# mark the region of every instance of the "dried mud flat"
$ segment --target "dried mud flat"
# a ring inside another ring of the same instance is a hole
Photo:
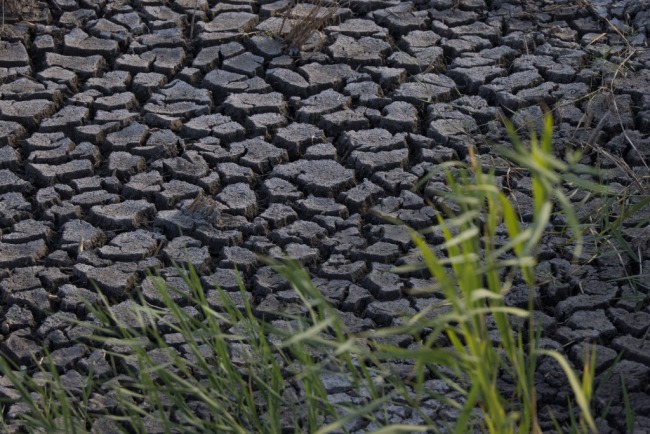
[[[82,297],[93,297],[92,280],[113,303],[116,316],[129,309],[128,296],[141,285],[149,303],[161,304],[146,273],[153,269],[173,285],[179,281],[173,262],[193,261],[209,293],[216,281],[227,291],[238,292],[232,269],[238,267],[257,313],[270,318],[279,309],[289,309],[298,302],[255,256],[287,253],[307,266],[317,285],[355,331],[390,326],[397,311],[417,312],[433,300],[409,295],[409,290],[424,285],[427,276],[392,274],[390,265],[412,263],[418,255],[405,230],[376,217],[376,211],[397,217],[416,229],[430,225],[437,211],[424,202],[430,184],[418,195],[410,191],[419,178],[444,161],[467,158],[469,146],[475,146],[484,164],[496,167],[498,179],[517,203],[524,220],[532,214],[530,179],[512,171],[493,149],[508,140],[498,115],[503,112],[524,130],[541,120],[540,102],[554,108],[556,150],[588,146],[589,162],[611,170],[605,182],[621,190],[649,176],[650,134],[650,59],[646,36],[650,31],[650,5],[647,1],[365,0],[341,1],[327,26],[306,41],[301,52],[280,39],[297,23],[280,17],[292,3],[286,0],[162,1],[51,0],[31,25],[6,22],[0,44],[0,352],[31,372],[34,358],[46,349],[55,355],[64,379],[75,382],[93,365],[98,379],[113,375],[99,352],[88,352],[65,318],[86,319]],[[549,277],[536,290],[545,346],[561,350],[579,368],[585,341],[597,344],[596,415],[610,404],[607,418],[597,421],[602,433],[625,430],[621,377],[625,383],[636,418],[635,432],[650,432],[650,300],[644,275],[650,267],[647,206],[627,221],[623,233],[638,261],[612,241],[600,247],[605,253],[583,265],[570,263],[571,254],[555,236],[543,239],[539,269]],[[559,421],[566,419],[567,384],[554,365],[539,366],[539,406],[552,409]],[[522,285],[507,295],[512,306],[526,304],[528,293]],[[390,413],[392,423],[417,423],[407,408]],[[577,208],[583,218],[595,214],[600,204],[595,199]],[[21,412],[19,403],[4,409],[7,427]],[[346,389],[332,380],[330,393],[345,396]],[[11,396],[11,387],[0,378],[0,396]],[[596,251],[590,242],[583,260]],[[447,411],[432,404],[431,413]],[[623,356],[610,373],[618,353]]]

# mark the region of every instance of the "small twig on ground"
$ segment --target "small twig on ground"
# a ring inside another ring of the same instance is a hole
[[[196,13],[198,6],[199,0],[195,0],[195,3],[191,21],[190,32],[190,40],[194,39],[193,38],[194,29]]]

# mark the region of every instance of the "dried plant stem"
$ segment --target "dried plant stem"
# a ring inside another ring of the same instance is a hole
[[[192,16],[190,28],[190,40],[194,39],[193,38],[194,29],[195,23],[196,12],[198,8],[198,6],[199,0],[195,0],[195,3]]]
[[[282,33],[287,20],[291,20],[291,27],[284,39],[286,43],[293,47],[300,49],[300,47],[306,43],[313,33],[318,31],[328,24],[332,19],[338,8],[336,4],[331,5],[324,0],[319,0],[312,3],[302,2],[304,3],[297,3],[283,15],[282,22],[280,29],[280,36]],[[312,6],[306,15],[302,16],[296,16],[295,11],[299,4]]]

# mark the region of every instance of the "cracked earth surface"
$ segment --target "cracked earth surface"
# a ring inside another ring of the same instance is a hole
[[[51,0],[31,24],[7,23],[0,42],[0,351],[24,369],[33,371],[33,356],[51,351],[65,380],[73,383],[93,365],[98,379],[112,375],[100,352],[90,352],[79,342],[82,337],[64,318],[87,319],[82,297],[95,298],[93,283],[111,300],[116,316],[130,309],[129,295],[140,286],[148,303],[161,304],[147,271],[155,270],[172,285],[180,282],[174,263],[194,263],[209,295],[216,281],[228,292],[238,292],[232,269],[239,269],[256,312],[268,318],[299,303],[255,255],[279,257],[285,252],[307,267],[316,285],[356,331],[393,325],[396,312],[418,312],[432,300],[411,295],[411,289],[426,285],[428,275],[396,275],[390,266],[414,262],[418,255],[405,230],[376,216],[380,211],[421,230],[432,223],[438,211],[424,201],[443,179],[434,177],[417,195],[409,190],[440,162],[466,158],[473,145],[486,167],[495,167],[499,182],[516,202],[524,222],[532,213],[530,178],[512,171],[494,150],[508,139],[498,114],[505,114],[523,131],[541,120],[541,103],[554,108],[556,150],[559,156],[567,146],[592,148],[585,161],[610,170],[604,182],[619,190],[636,186],[629,173],[647,180],[650,144],[650,54],[646,48],[650,24],[648,1],[496,0],[342,0],[327,25],[298,50],[281,40],[298,22],[281,18],[293,5],[287,0],[137,0]],[[588,242],[582,264],[570,263],[571,253],[556,236],[542,239],[536,309],[543,322],[543,345],[560,350],[579,368],[585,342],[593,342],[597,351],[596,415],[611,402],[607,418],[597,420],[602,432],[623,432],[625,425],[620,376],[624,379],[636,417],[635,432],[650,432],[650,301],[644,274],[650,267],[647,206],[628,220],[622,234],[635,249],[632,256],[610,239],[597,259],[588,261],[596,246]],[[539,403],[565,422],[567,385],[555,366],[541,364],[538,383]],[[515,286],[507,298],[511,305],[526,306],[527,288]],[[392,423],[417,423],[407,408],[390,412]],[[598,199],[587,200],[577,208],[583,219],[598,211]],[[5,408],[5,422],[11,427],[21,410],[18,403]],[[333,379],[327,392],[345,399],[346,389]],[[0,396],[11,396],[11,387],[0,377]],[[295,18],[306,15],[311,6],[302,4],[293,11]],[[608,370],[620,352],[623,356],[611,374]],[[371,430],[369,425],[358,425],[355,432]],[[431,404],[431,413],[447,411]]]

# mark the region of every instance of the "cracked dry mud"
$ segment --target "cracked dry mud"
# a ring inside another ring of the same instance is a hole
[[[542,103],[554,108],[557,155],[569,146],[595,148],[586,161],[612,170],[604,181],[621,190],[635,183],[607,154],[624,162],[640,179],[647,178],[650,140],[650,53],[646,48],[650,25],[650,3],[646,0],[537,0],[342,0],[331,21],[298,51],[277,37],[289,1],[50,0],[32,24],[6,22],[0,43],[0,352],[33,373],[33,356],[51,352],[65,381],[76,382],[94,365],[97,379],[111,378],[110,369],[102,370],[102,355],[78,344],[83,335],[64,319],[86,319],[82,298],[97,299],[92,282],[111,299],[115,315],[129,317],[132,290],[141,285],[147,302],[161,303],[145,272],[154,269],[172,285],[181,285],[173,263],[194,262],[210,295],[215,281],[234,295],[238,288],[231,269],[239,268],[257,312],[270,316],[275,309],[295,310],[298,301],[254,254],[280,256],[284,251],[307,266],[316,284],[354,331],[392,325],[398,312],[416,313],[432,300],[410,295],[410,290],[427,284],[425,274],[395,275],[390,265],[412,262],[418,255],[404,229],[376,217],[376,210],[397,217],[416,229],[430,226],[437,212],[409,189],[440,162],[467,158],[469,146],[476,147],[483,163],[496,169],[499,181],[517,204],[524,221],[532,215],[530,178],[510,171],[494,150],[508,139],[497,115],[504,113],[523,129],[539,124]],[[645,274],[650,267],[646,206],[625,223],[623,234],[634,247],[637,262],[613,242],[603,246],[605,253],[584,265],[570,263],[571,253],[557,236],[542,240],[536,313],[543,320],[542,345],[561,351],[579,368],[585,343],[594,343],[597,352],[595,414],[611,403],[607,417],[597,420],[601,432],[623,432],[625,425],[620,378],[624,380],[636,418],[635,432],[650,432],[650,306]],[[554,364],[541,364],[537,383],[543,427],[550,428],[547,410],[565,422],[567,385]],[[352,402],[348,386],[334,377],[323,379],[329,394]],[[418,423],[417,417],[404,406],[388,413],[392,423]],[[509,304],[520,306],[528,299],[527,288],[516,285],[508,295]],[[600,208],[596,198],[579,206],[578,213],[586,219]],[[12,427],[21,410],[19,404],[6,407],[4,422]],[[433,418],[453,417],[451,410],[426,402]],[[432,178],[422,193],[441,187],[442,178]],[[11,387],[0,377],[0,396],[11,396]],[[364,432],[373,428],[362,423],[351,431]],[[620,352],[622,357],[610,376],[608,371]],[[636,285],[624,277],[642,274]],[[595,251],[590,243],[583,259]]]

